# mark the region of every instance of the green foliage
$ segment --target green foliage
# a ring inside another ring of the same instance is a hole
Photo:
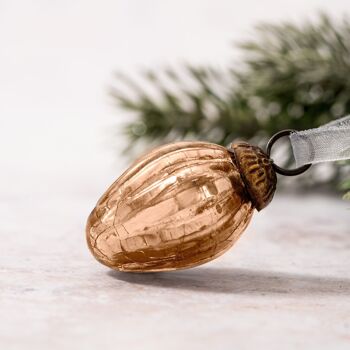
[[[344,191],[348,191],[348,192],[344,194],[344,199],[350,200],[350,179],[346,179],[348,180],[343,181],[340,186],[340,189]]]
[[[261,145],[265,143],[269,136],[282,129],[289,128],[301,130],[316,127],[350,113],[350,24],[346,19],[336,23],[322,13],[318,21],[305,23],[299,26],[291,23],[273,24],[265,24],[257,26],[254,33],[254,38],[235,47],[242,53],[242,63],[229,66],[224,69],[213,67],[197,67],[185,65],[177,69],[171,68],[160,71],[149,70],[143,76],[143,88],[137,85],[136,80],[126,76],[118,75],[119,89],[113,89],[112,94],[118,104],[126,110],[133,112],[135,120],[126,125],[125,131],[129,138],[131,147],[137,145],[139,141],[150,143],[162,143],[182,139],[200,139],[226,145],[236,138],[246,139]],[[339,165],[333,164],[331,175],[326,181],[339,183],[344,177],[344,172]],[[311,169],[307,174],[310,183],[316,184],[320,180]]]

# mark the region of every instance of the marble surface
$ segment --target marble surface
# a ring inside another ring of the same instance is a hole
[[[84,234],[85,219],[97,198],[81,194],[69,196],[57,193],[43,194],[35,196],[23,196],[20,200],[9,195],[0,201],[0,210],[3,216],[0,262],[0,349],[111,349],[120,348],[141,349],[248,349],[265,348],[350,349],[350,238],[349,203],[334,197],[309,195],[293,196],[278,193],[272,204],[260,213],[255,213],[251,225],[236,245],[225,255],[213,262],[190,270],[142,275],[121,273],[112,271],[96,262],[87,250]]]

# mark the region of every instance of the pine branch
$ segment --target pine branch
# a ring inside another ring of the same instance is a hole
[[[132,112],[136,119],[126,125],[125,130],[134,148],[140,142],[154,143],[169,142],[181,139],[200,139],[226,145],[236,138],[251,140],[259,144],[264,143],[269,136],[284,128],[301,129],[313,128],[350,113],[350,23],[345,19],[336,23],[324,14],[320,14],[318,21],[296,25],[292,23],[272,24],[263,24],[256,27],[253,39],[241,43],[236,48],[242,52],[242,61],[241,65],[228,66],[224,70],[209,66],[199,67],[184,65],[177,68],[167,68],[162,71],[147,70],[143,75],[141,84],[137,84],[135,80],[121,75],[117,76],[119,88],[112,91],[112,96],[122,109]],[[333,174],[327,182],[344,180],[345,174],[338,165],[333,164]],[[317,185],[318,179],[312,170],[307,176]]]

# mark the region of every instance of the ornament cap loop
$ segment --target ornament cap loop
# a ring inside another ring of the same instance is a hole
[[[303,173],[308,170],[311,166],[311,164],[307,164],[297,168],[293,169],[286,169],[281,167],[274,163],[273,159],[272,162],[272,166],[276,172],[282,175],[287,176],[295,176]],[[285,136],[288,136],[294,132],[296,132],[296,130],[290,129],[285,129],[273,135],[270,139],[267,144],[266,150],[266,154],[270,157],[272,147],[278,139],[279,139]]]

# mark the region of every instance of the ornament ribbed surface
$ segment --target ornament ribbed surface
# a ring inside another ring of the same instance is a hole
[[[248,224],[254,210],[237,167],[233,162],[229,152],[224,147],[204,142],[179,142],[157,148],[138,160],[110,187],[99,201],[89,217],[86,231],[88,244],[94,256],[105,265],[118,270],[140,272],[170,270],[192,267],[210,261],[223,253],[233,245]]]

